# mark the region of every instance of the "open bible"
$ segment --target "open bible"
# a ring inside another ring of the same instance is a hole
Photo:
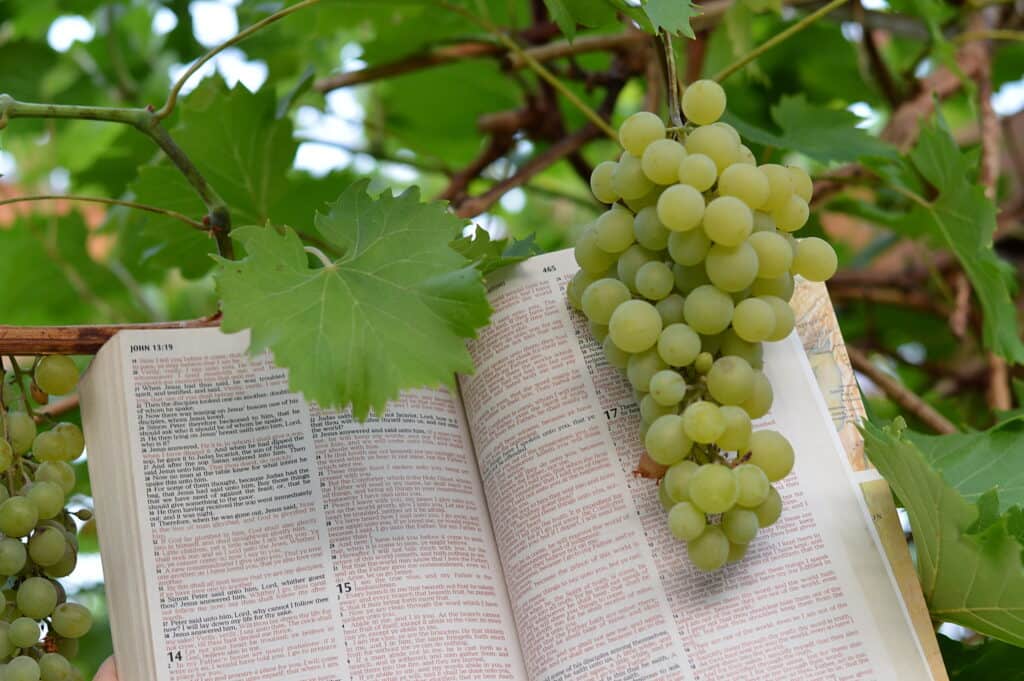
[[[765,370],[775,389],[775,404],[761,424],[779,429],[796,448],[795,472],[780,485],[785,507],[780,521],[757,536],[745,559],[710,575],[694,569],[668,531],[654,481],[637,477],[639,412],[626,379],[607,364],[581,316],[568,308],[563,289],[576,268],[570,251],[533,258],[489,278],[493,321],[470,346],[477,372],[458,378],[459,390],[425,389],[409,391],[382,416],[360,423],[347,413],[319,409],[288,389],[287,374],[267,355],[248,357],[246,334],[225,335],[216,329],[121,332],[99,352],[80,389],[118,668],[122,681],[549,681],[945,679],[945,673],[888,489],[864,461],[855,426],[862,407],[824,286],[802,283],[795,298],[800,334],[765,347]]]

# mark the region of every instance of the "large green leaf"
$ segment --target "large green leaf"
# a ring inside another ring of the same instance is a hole
[[[245,227],[234,232],[248,254],[242,261],[221,260],[217,280],[224,315],[222,327],[229,332],[251,328],[251,352],[271,349],[278,365],[289,369],[291,388],[324,406],[352,405],[354,415],[363,419],[371,408],[378,414],[402,389],[442,384],[454,386],[454,372],[472,372],[472,362],[463,342],[488,321],[490,312],[479,271],[448,245],[464,224],[440,203],[421,203],[415,187],[396,197],[386,193],[373,200],[366,192],[366,182],[351,185],[325,213],[317,214],[316,227],[323,241],[342,256],[328,265],[313,267],[296,233],[289,228]]]
[[[971,503],[933,467],[915,443],[902,434],[903,423],[884,429],[868,423],[864,429],[866,454],[891,486],[909,514],[917,551],[917,566],[923,592],[934,618],[957,623],[1016,645],[1024,645],[1024,571],[1021,560],[1020,525],[1021,515],[1017,506],[999,516],[996,494],[991,492],[979,498],[979,504]],[[982,466],[985,460],[975,452],[972,457],[975,465]]]

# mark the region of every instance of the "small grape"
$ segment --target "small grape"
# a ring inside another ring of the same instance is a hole
[[[599,278],[591,275],[581,269],[576,272],[568,284],[566,289],[567,297],[572,307],[578,310],[582,310],[582,294],[588,286]]]
[[[753,215],[749,207],[740,200],[731,196],[721,196],[708,203],[705,209],[702,223],[704,232],[713,241],[724,246],[737,246],[744,242],[751,233],[753,224]]]
[[[77,562],[77,551],[70,545],[66,545],[64,554],[60,560],[55,564],[44,569],[46,576],[53,578],[60,578],[65,577],[71,574],[76,566]]]
[[[649,387],[650,397],[659,404],[673,407],[681,402],[686,392],[687,387],[684,379],[676,370],[666,369],[656,373],[650,380]]]
[[[792,265],[792,271],[811,281],[820,282],[827,280],[836,272],[838,262],[836,253],[829,243],[817,237],[798,239]]]
[[[782,501],[778,492],[774,486],[770,486],[767,498],[758,506],[753,509],[758,519],[759,525],[762,529],[775,523],[781,515],[782,505]]]
[[[657,206],[648,206],[638,212],[633,222],[633,229],[636,240],[642,247],[655,251],[664,250],[668,244],[669,236],[673,233],[666,228],[657,217]]]
[[[694,362],[694,367],[697,371],[699,373],[703,375],[707,373],[713,365],[713,355],[708,352],[700,352]]]
[[[807,172],[801,168],[797,166],[790,165],[785,167],[789,174],[795,194],[806,202],[810,203],[813,193],[813,183]]]
[[[692,441],[703,444],[713,443],[721,437],[725,428],[725,422],[719,411],[719,407],[710,401],[697,401],[688,405],[684,410],[682,416],[684,429],[687,436]],[[719,512],[706,509],[710,512]]]
[[[38,518],[44,520],[56,517],[63,510],[64,500],[64,493],[62,488],[56,483],[45,481],[37,481],[28,486],[24,493],[27,498],[32,502],[38,512]]]
[[[785,207],[793,193],[793,184],[789,171],[783,166],[776,164],[764,164],[758,167],[767,177],[769,182],[769,198],[761,208],[767,212],[772,212]]]
[[[767,176],[757,167],[741,163],[735,163],[723,170],[718,182],[718,191],[720,196],[731,196],[739,199],[752,209],[761,208],[769,198],[769,184]]]
[[[693,362],[701,351],[701,342],[698,334],[685,324],[677,323],[665,327],[659,336],[657,347],[658,354],[669,366],[682,367],[687,366]]]
[[[760,418],[768,413],[773,401],[773,391],[767,377],[760,371],[754,370],[754,383],[751,397],[739,405],[749,414],[752,419]]]
[[[18,609],[27,616],[38,620],[49,616],[57,605],[58,599],[58,593],[52,581],[41,577],[29,577],[18,588],[16,601]]]
[[[703,263],[691,266],[682,266],[677,264],[673,266],[673,273],[675,280],[676,287],[682,294],[689,294],[697,288],[703,285],[710,283]]]
[[[663,185],[670,185],[677,181],[679,165],[687,154],[683,145],[673,139],[659,139],[649,144],[644,151],[641,158],[641,165],[645,174],[652,182]]]
[[[724,513],[722,519],[722,529],[731,543],[738,544],[747,544],[754,539],[759,528],[758,516],[752,511],[740,508],[732,508]]]
[[[615,256],[600,249],[596,243],[596,235],[593,225],[582,232],[575,244],[574,254],[576,261],[582,269],[592,276],[598,278],[604,274],[607,270],[615,264],[616,260]]]
[[[38,661],[41,681],[70,681],[72,677],[72,669],[71,665],[65,657],[57,653],[45,653]]]
[[[46,527],[41,530],[37,530],[29,541],[28,546],[28,554],[35,563],[42,567],[48,567],[56,564],[64,557],[66,546],[65,538],[63,532],[51,527]]]
[[[729,550],[727,558],[727,563],[733,563],[743,559],[746,553],[749,544],[735,544],[730,542],[729,546]]]
[[[22,455],[29,451],[36,435],[36,425],[32,417],[24,412],[18,411],[12,411],[7,414],[8,439],[16,455]]]
[[[685,299],[679,293],[673,293],[656,303],[655,306],[662,320],[663,329],[673,324],[680,323],[684,321],[684,307]]]
[[[691,502],[704,512],[713,514],[725,512],[735,504],[738,496],[738,485],[732,469],[721,464],[704,464],[690,478],[688,490]]]
[[[657,341],[662,329],[661,319],[655,307],[646,301],[636,300],[631,300],[623,303],[616,308],[609,321],[609,334],[615,344],[621,349],[627,352],[636,353],[642,352],[652,347]]]
[[[61,636],[68,638],[77,639],[83,637],[92,627],[92,616],[88,609],[81,605],[68,602],[57,606],[53,613],[51,620],[55,631]]]
[[[789,301],[794,293],[794,281],[792,275],[787,272],[771,279],[758,279],[751,285],[751,295],[758,296],[768,295],[777,297],[785,301]]]
[[[665,405],[659,404],[649,393],[640,400],[640,411],[642,422],[647,424],[651,424],[660,417],[665,415],[678,413],[676,405]]]
[[[635,277],[637,272],[642,265],[658,259],[658,254],[639,245],[633,245],[622,254],[619,257],[616,269],[617,276],[631,291],[635,292]]]
[[[686,137],[685,144],[687,154],[702,154],[710,158],[714,163],[719,173],[739,159],[739,149],[729,132],[719,127],[709,125],[696,128]]]
[[[633,214],[627,209],[616,204],[611,209],[599,216],[594,225],[595,241],[597,247],[606,252],[616,254],[626,250],[634,242],[633,221]]]
[[[788,440],[778,432],[769,430],[762,430],[753,433],[750,438],[750,452],[749,463],[760,467],[765,473],[769,481],[773,482],[783,479],[791,471],[794,464],[794,452]]]
[[[739,405],[752,395],[754,384],[754,371],[744,359],[733,356],[725,356],[716,360],[707,375],[707,388],[712,397],[723,405]]]
[[[27,558],[27,552],[24,544],[16,538],[7,537],[0,540],[0,575],[7,576],[12,576],[18,574],[25,566]]]
[[[606,358],[609,364],[619,369],[625,369],[629,358],[630,354],[623,351],[617,347],[609,335],[602,342],[602,347]]]
[[[61,461],[65,459],[65,441],[56,430],[49,430],[37,434],[33,442],[32,449],[33,456],[36,460],[44,462],[49,461]]]
[[[725,130],[736,145],[741,145],[742,141],[741,137],[734,127],[729,124],[722,121],[711,123],[711,126]]]
[[[731,321],[734,308],[733,300],[727,295],[712,285],[702,285],[693,290],[685,299],[684,314],[687,324],[698,333],[710,335],[719,333],[726,329]]]
[[[612,177],[616,168],[616,163],[613,161],[605,161],[595,166],[590,178],[590,185],[592,193],[601,203],[611,204],[618,200],[619,196],[614,190],[612,186]]]
[[[747,463],[737,466],[734,470],[737,480],[739,492],[737,500],[737,505],[748,508],[755,508],[760,505],[768,498],[771,487],[770,482],[762,469],[755,465]]]
[[[702,229],[693,229],[688,231],[678,232],[671,232],[667,240],[668,252],[675,263],[685,266],[692,266],[700,264],[705,258],[711,246],[710,241]]]
[[[590,321],[600,324],[608,324],[613,313],[619,305],[631,299],[630,291],[621,281],[611,278],[604,278],[591,283],[584,292],[581,300],[583,312]]]
[[[746,146],[740,143],[739,148],[739,160],[736,162],[752,166],[757,166],[757,161],[752,151]]]
[[[674,506],[676,502],[669,496],[664,478],[658,483],[658,498],[661,505],[665,511],[669,511]]]
[[[750,416],[740,407],[727,405],[719,407],[719,411],[725,423],[725,428],[721,436],[717,439],[716,443],[723,451],[745,451],[749,444],[752,428]]]
[[[38,522],[39,514],[37,507],[32,501],[24,497],[15,496],[0,504],[0,531],[8,537],[21,537],[29,534]]]
[[[763,279],[774,278],[789,272],[793,261],[793,249],[785,238],[775,232],[763,231],[754,231],[747,240],[758,256],[758,268],[757,277]]]
[[[7,633],[8,638],[11,644],[16,648],[28,648],[34,645],[39,641],[40,635],[40,629],[39,625],[35,620],[28,617],[19,617],[10,623]]]
[[[667,414],[656,419],[650,426],[644,439],[644,443],[649,456],[656,462],[663,465],[670,466],[682,460],[689,454],[692,444],[684,430],[683,418],[675,414]]]
[[[795,194],[790,196],[783,205],[775,208],[772,213],[774,219],[779,230],[787,232],[792,232],[797,230],[805,225],[809,217],[809,208],[808,203]]]
[[[685,541],[693,540],[700,536],[705,529],[707,523],[705,514],[690,502],[684,501],[674,505],[668,513],[668,524],[670,532],[678,539]]]
[[[663,299],[671,293],[674,285],[674,277],[671,268],[663,262],[654,261],[644,264],[636,273],[636,286],[638,293],[649,300],[656,301]]]
[[[669,187],[662,193],[657,202],[657,216],[664,226],[671,231],[684,231],[696,228],[700,223],[705,211],[705,204],[704,199],[700,192],[693,187],[685,184],[677,184]]]
[[[60,355],[48,355],[39,360],[35,367],[33,375],[36,384],[45,392],[51,395],[62,395],[72,392],[77,385],[79,378],[79,370],[72,360],[68,357]]]
[[[775,325],[772,333],[767,340],[772,341],[779,341],[785,339],[792,331],[795,325],[795,317],[792,309],[787,302],[779,298],[772,296],[758,296],[758,299],[768,303],[772,308],[775,319]]]
[[[683,113],[688,120],[700,125],[709,125],[718,120],[724,112],[726,105],[726,96],[724,90],[716,81],[708,79],[701,79],[690,84],[683,92],[681,104]]]
[[[662,481],[662,486],[666,488],[666,492],[673,501],[672,503],[689,501],[689,493],[688,489],[690,477],[699,469],[699,464],[691,460],[683,460],[669,467]]]
[[[623,203],[635,214],[644,208],[656,205],[657,201],[664,189],[664,187],[651,184],[651,189],[640,197],[632,198],[624,198]]]
[[[668,368],[654,348],[632,355],[627,362],[627,376],[631,384],[637,391],[645,393],[649,392],[650,382],[655,374]]]
[[[619,140],[623,147],[632,155],[638,157],[642,155],[648,145],[657,140],[664,138],[666,132],[664,124],[658,115],[648,112],[637,112],[626,119],[619,128]]]
[[[639,158],[626,151],[620,157],[612,177],[612,186],[615,192],[624,199],[640,199],[650,192],[654,187],[653,183],[644,175]]]
[[[711,525],[707,527],[699,537],[687,543],[687,550],[689,559],[694,566],[703,571],[713,571],[725,564],[729,554],[729,542],[724,533],[719,527]]]
[[[608,335],[608,329],[607,325],[597,323],[593,321],[588,321],[588,327],[592,336],[598,343],[602,343]]]
[[[731,293],[737,293],[749,288],[756,278],[759,266],[757,254],[749,243],[744,242],[732,247],[716,244],[709,250],[705,263],[706,270],[709,278],[714,286],[723,291]]]
[[[708,190],[714,185],[717,177],[717,169],[713,160],[708,155],[696,153],[687,155],[680,163],[677,174],[680,183],[690,186],[701,192]]]
[[[773,306],[758,298],[747,298],[739,303],[735,308],[732,322],[734,331],[739,338],[750,343],[758,343],[768,339],[773,333],[776,322]]]

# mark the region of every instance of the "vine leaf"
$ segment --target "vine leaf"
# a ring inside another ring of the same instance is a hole
[[[485,275],[499,268],[520,262],[540,252],[533,235],[521,240],[517,240],[506,238],[492,240],[487,230],[477,227],[473,236],[463,236],[452,241],[450,245],[455,251],[474,263],[478,270]]]
[[[980,644],[966,644],[939,634],[938,641],[946,668],[949,674],[950,681],[1024,681],[1024,649],[995,640],[989,639]]]
[[[700,8],[688,0],[646,0],[643,6],[644,12],[650,21],[655,32],[661,29],[673,34],[680,34],[686,37],[693,39],[695,35],[690,22],[692,18],[701,14]]]
[[[917,567],[924,595],[934,618],[957,623],[1017,646],[1024,645],[1024,569],[1022,565],[1022,536],[1024,532],[1024,516],[1019,507],[1012,507],[1000,515],[998,493],[991,489],[971,504],[933,465],[917,445],[903,434],[904,423],[898,419],[894,425],[883,429],[868,422],[864,429],[866,453],[891,486],[909,514],[917,549]],[[968,455],[974,465],[979,468],[985,464],[986,449],[980,448]],[[943,445],[935,441],[930,455],[933,460],[943,458]],[[952,447],[957,448],[961,443],[954,440]]]
[[[298,235],[289,228],[244,226],[232,233],[244,246],[248,256],[239,261],[218,260],[217,285],[222,301],[224,331],[251,329],[250,352],[257,353],[270,348],[278,365],[290,370],[290,387],[325,407],[350,406],[360,420],[372,410],[381,415],[388,400],[396,399],[402,389],[443,384],[454,388],[454,372],[472,373],[473,365],[464,341],[489,321],[490,310],[480,272],[448,245],[464,223],[438,202],[422,203],[415,187],[395,197],[388,192],[373,200],[366,192],[368,182],[359,182],[346,189],[326,213],[317,213],[315,224],[321,239],[341,256],[326,266],[312,267]]]

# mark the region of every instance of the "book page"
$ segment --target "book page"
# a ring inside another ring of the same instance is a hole
[[[425,681],[514,681],[524,677],[519,647],[461,407],[446,390],[411,390],[381,418],[359,423],[346,413],[321,411],[287,389],[287,372],[274,366],[266,354],[251,360],[244,355],[246,335],[227,336],[214,329],[162,332],[122,332],[116,339],[124,365],[130,452],[107,452],[97,443],[89,464],[95,475],[103,466],[98,457],[118,455],[110,464],[134,466],[134,490],[141,503],[143,556],[148,602],[159,681],[352,681],[414,678]],[[114,618],[138,618],[143,612],[121,611]],[[122,646],[118,656],[134,655]]]
[[[777,428],[791,440],[798,456],[794,473],[779,486],[785,504],[781,521],[760,533],[743,561],[707,575],[688,565],[683,544],[670,537],[653,481],[632,476],[642,448],[637,435],[639,416],[628,381],[606,363],[581,316],[567,308],[563,288],[577,268],[569,251],[532,259],[494,279],[490,300],[495,310],[491,325],[470,345],[478,371],[460,383],[529,675],[534,681],[628,679],[692,679],[706,681],[749,679],[898,679],[910,681],[932,679],[861,499],[847,475],[841,445],[796,335],[766,347],[765,366],[776,393],[775,407],[758,426]]]

